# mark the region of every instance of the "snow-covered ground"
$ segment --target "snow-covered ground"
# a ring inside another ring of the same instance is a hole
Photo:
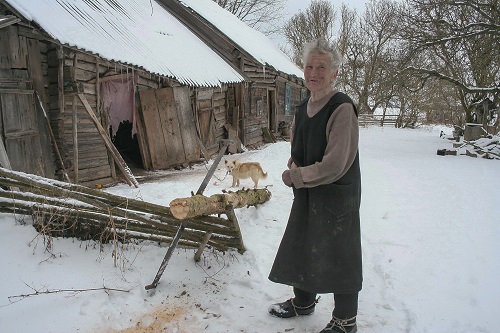
[[[329,320],[333,304],[332,295],[323,294],[314,315],[285,320],[271,317],[266,308],[273,302],[283,301],[292,295],[289,287],[272,283],[267,277],[286,224],[292,200],[292,191],[281,183],[281,172],[286,166],[290,143],[278,142],[259,150],[226,157],[260,162],[270,176],[258,186],[269,186],[273,198],[258,207],[242,208],[236,210],[247,251],[242,255],[236,252],[222,253],[206,249],[199,264],[193,260],[195,249],[177,248],[154,294],[145,291],[144,286],[152,282],[167,248],[148,242],[120,247],[115,265],[112,246],[70,239],[54,239],[50,253],[32,226],[17,222],[12,215],[0,215],[0,262],[2,282],[0,289],[0,333],[146,332],[191,333],[197,332],[230,333],[240,332],[249,333],[319,332]],[[498,285],[500,269],[500,160],[435,154],[438,149],[453,149],[452,141],[439,136],[442,129],[450,136],[452,129],[435,127],[412,130],[390,128],[368,127],[360,131],[360,156],[363,184],[361,216],[364,269],[364,287],[360,294],[358,322],[359,332],[412,333],[440,333],[499,332],[500,289]],[[121,184],[106,190],[112,193],[165,205],[175,198],[188,196],[199,187],[209,166],[199,165],[191,169],[163,172],[169,176],[153,182],[142,183],[138,189]],[[231,181],[221,164],[204,193],[209,196],[229,188]],[[252,181],[246,180],[241,184],[250,188]],[[117,290],[104,291],[104,287]]]

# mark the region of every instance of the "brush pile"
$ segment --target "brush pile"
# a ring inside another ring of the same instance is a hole
[[[104,243],[114,239],[124,243],[132,240],[146,240],[170,243],[182,221],[173,216],[169,207],[114,195],[100,190],[6,169],[0,167],[0,212],[32,217],[34,226],[38,232],[56,237],[75,237],[82,240],[96,240]],[[210,215],[192,216],[187,221],[187,225],[179,244],[191,247],[197,247],[205,240],[207,232],[211,234],[207,245],[221,251],[234,248],[240,252],[244,251],[243,241],[232,207],[225,207],[228,219]],[[249,203],[255,205],[269,200],[270,196],[267,189],[245,190],[262,194],[254,197],[261,201]]]
[[[497,133],[497,135],[491,135],[472,141],[463,140],[458,142],[454,142],[453,146],[456,152],[457,153],[453,155],[463,155],[473,157],[480,157],[488,159],[495,159],[500,160],[500,137]],[[442,136],[443,138],[451,140],[455,140],[455,138],[447,136]]]

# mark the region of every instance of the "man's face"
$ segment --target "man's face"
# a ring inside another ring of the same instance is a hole
[[[330,90],[331,86],[335,79],[337,75],[338,71],[332,69],[330,60],[328,54],[311,53],[308,58],[305,64],[304,71],[304,76],[306,83],[306,87],[313,93]]]

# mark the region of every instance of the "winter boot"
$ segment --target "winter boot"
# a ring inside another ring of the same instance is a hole
[[[356,316],[346,319],[340,319],[332,315],[332,319],[327,325],[320,333],[332,333],[336,332],[347,333],[357,333]]]
[[[309,315],[313,313],[315,308],[316,303],[318,302],[319,298],[315,300],[312,304],[305,306],[299,306],[294,303],[294,299],[293,298],[284,302],[271,305],[268,310],[271,315],[281,318],[288,318],[297,316],[302,315]]]

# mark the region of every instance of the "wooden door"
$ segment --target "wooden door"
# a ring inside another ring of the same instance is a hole
[[[217,146],[214,123],[215,121],[214,113],[212,108],[207,109],[200,109],[198,112],[198,119],[200,130],[201,139],[204,146],[207,149],[214,148],[212,147]]]
[[[38,99],[34,91],[38,91],[43,101],[45,95],[43,83],[42,63],[38,41],[19,36],[17,26],[12,25],[6,28],[0,28],[0,75],[0,132],[10,164],[13,170],[35,174],[50,178],[55,178],[55,162],[53,155],[47,119],[44,116]]]
[[[199,159],[200,154],[200,150],[197,143],[195,124],[189,97],[189,88],[185,87],[170,87],[154,90],[143,90],[139,91],[141,110],[141,118],[144,126],[143,131],[138,131],[138,135],[144,136],[140,140],[144,142],[143,149],[148,149],[149,154],[143,154],[143,156],[149,156],[151,162],[144,165],[151,165],[153,169],[165,169],[173,166],[195,161]]]
[[[54,178],[54,162],[51,152],[47,152],[44,146],[49,137],[48,132],[41,133],[40,131],[46,127],[43,125],[46,120],[40,117],[37,105],[37,101],[33,90],[25,89],[16,89],[2,88],[2,82],[0,82],[0,110],[2,125],[2,131],[5,148],[13,170],[34,174],[50,178]],[[17,79],[11,78],[11,83]],[[19,79],[17,83],[21,82]]]

